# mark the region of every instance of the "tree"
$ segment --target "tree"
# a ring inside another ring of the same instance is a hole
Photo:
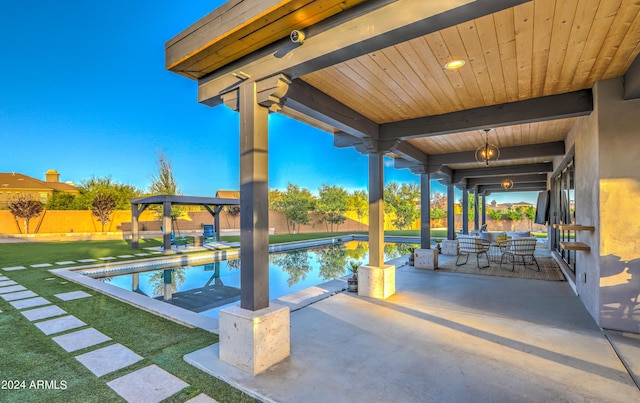
[[[487,216],[488,215],[494,219],[496,221],[500,221],[502,218],[502,212],[499,210],[488,210],[487,212]]]
[[[45,207],[49,210],[71,210],[76,209],[76,196],[70,193],[54,190],[51,197],[48,200]]]
[[[116,209],[127,210],[131,209],[130,199],[141,195],[141,191],[133,186],[116,182],[110,176],[104,177],[94,177],[87,180],[81,181],[79,186],[80,194],[74,198],[72,205],[72,209],[88,210],[92,209],[93,202],[96,196],[100,194],[105,194],[110,196],[116,202]]]
[[[224,208],[228,215],[232,217],[233,219],[233,228],[236,228],[236,218],[239,216],[240,212],[240,206],[238,205],[228,205],[224,207]]]
[[[347,202],[347,209],[356,213],[358,218],[358,222],[362,223],[362,217],[369,214],[369,205],[367,192],[363,190],[358,190],[360,191],[355,191],[349,195]]]
[[[402,183],[401,185],[394,181],[385,185],[384,194],[385,205],[389,207],[388,211],[395,213],[396,217],[393,222],[397,229],[403,229],[410,228],[414,221],[419,217],[420,213],[418,206],[420,201],[420,193],[418,185],[414,183]]]
[[[536,213],[536,209],[532,206],[527,206],[524,211],[524,215],[529,219],[530,229],[532,229],[532,225],[535,219]]]
[[[511,230],[513,231],[515,227],[515,222],[518,221],[522,220],[524,216],[524,213],[521,207],[516,207],[515,209],[511,206],[510,205],[505,214],[507,219],[511,220]]]
[[[177,195],[181,194],[177,183],[173,175],[173,169],[171,160],[164,154],[160,152],[157,157],[156,164],[157,170],[157,174],[151,176],[152,182],[149,189],[150,193],[154,195]]]
[[[430,218],[433,219],[440,220],[445,218],[446,216],[446,212],[441,209],[437,207],[432,207],[430,211]]]
[[[156,162],[157,174],[151,176],[152,183],[149,188],[149,193],[153,195],[181,195],[179,187],[173,175],[173,169],[171,161],[166,155],[159,151]],[[177,206],[172,206],[171,213],[171,217],[174,219],[182,215],[183,209]],[[162,216],[163,214],[161,206],[153,206],[152,208],[156,213],[158,215]]]
[[[296,233],[296,223],[298,226],[298,230],[301,224],[308,224],[310,221],[309,212],[313,210],[315,206],[315,199],[308,189],[302,189],[298,186],[288,182],[287,191],[283,193],[279,204],[280,211],[283,211],[287,219],[288,224],[291,223],[293,228],[293,233]]]
[[[42,204],[38,201],[34,200],[29,196],[25,195],[20,195],[7,206],[16,219],[21,217],[24,221],[25,233],[29,234],[29,220],[37,216],[42,212],[43,208]]]
[[[348,199],[348,193],[344,188],[336,185],[330,186],[323,184],[319,191],[319,197],[316,206],[316,212],[322,215],[324,221],[331,224],[331,232],[334,232],[333,224],[339,225],[343,223],[347,220],[344,214],[347,209]]]
[[[93,215],[97,217],[100,222],[101,222],[102,226],[101,232],[104,232],[104,227],[106,223],[110,220],[110,216],[116,208],[116,203],[112,196],[104,193],[100,193],[95,197],[93,201],[91,210]]]

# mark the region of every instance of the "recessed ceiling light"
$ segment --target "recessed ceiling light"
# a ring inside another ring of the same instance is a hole
[[[456,59],[458,60],[453,60],[447,63],[446,63],[444,67],[449,70],[454,70],[458,69],[462,67],[466,64],[466,61],[463,59]]]

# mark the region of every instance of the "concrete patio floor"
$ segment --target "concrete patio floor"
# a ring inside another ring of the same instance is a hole
[[[640,401],[640,392],[627,368],[637,376],[640,366],[640,338],[611,331],[606,335],[600,330],[567,283],[423,271],[405,265],[397,269],[396,294],[384,301],[367,298],[344,292],[291,313],[291,357],[254,377],[218,360],[217,344],[190,354],[184,358],[199,368],[264,401],[291,402],[451,402],[595,401],[620,402]],[[613,342],[623,359],[619,358],[609,341]]]

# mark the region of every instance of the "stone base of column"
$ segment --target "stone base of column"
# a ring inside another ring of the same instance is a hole
[[[433,249],[419,249],[414,250],[414,268],[421,269],[434,270],[438,268],[438,251]]]
[[[290,311],[289,307],[273,304],[270,307],[256,311],[250,311],[237,306],[222,309],[219,314],[219,337],[220,359],[244,371],[255,375],[290,356]]]
[[[358,295],[368,297],[380,299],[385,299],[394,294],[395,292],[395,265],[386,265],[382,267],[366,266],[361,266],[358,270]]]

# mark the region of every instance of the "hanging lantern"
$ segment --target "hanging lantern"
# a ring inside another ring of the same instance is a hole
[[[488,133],[493,129],[484,129],[485,135],[485,144],[481,146],[477,149],[475,153],[475,157],[477,161],[483,163],[488,166],[490,161],[497,161],[500,155],[500,151],[498,147],[494,144],[490,144],[488,138]]]

